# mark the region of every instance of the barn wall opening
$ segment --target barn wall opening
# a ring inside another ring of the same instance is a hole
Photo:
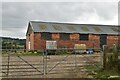
[[[45,33],[41,33],[41,39],[46,40],[51,40],[52,38],[52,34],[47,32],[43,32]]]
[[[60,33],[60,39],[63,40],[70,40],[70,34],[68,33]]]
[[[100,34],[100,47],[102,48],[103,45],[107,45],[107,34]]]
[[[79,40],[89,40],[89,34],[79,34]]]

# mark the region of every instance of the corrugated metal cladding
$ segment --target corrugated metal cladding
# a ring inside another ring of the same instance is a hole
[[[60,33],[85,33],[86,34],[90,33],[95,34],[109,34],[120,35],[118,34],[120,31],[120,27],[118,26],[103,25],[93,25],[89,24],[91,25],[87,24],[76,24],[62,23],[47,22],[30,21],[30,24],[34,32],[52,32],[53,34],[53,32],[57,33],[55,32]]]

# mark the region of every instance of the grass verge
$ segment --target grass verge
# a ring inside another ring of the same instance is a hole
[[[114,80],[112,79],[116,80],[120,80],[120,72],[114,69],[115,70],[103,70],[100,64],[98,63],[94,65],[86,65],[85,67],[89,72],[87,73],[97,79],[102,80],[112,80],[110,79]]]

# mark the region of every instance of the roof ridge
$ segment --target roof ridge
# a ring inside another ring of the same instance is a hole
[[[69,23],[65,22],[66,23],[62,22],[49,22],[45,21],[47,22],[43,21],[28,21],[30,22],[43,23],[58,24],[62,24],[75,25],[84,25],[89,26],[87,25],[92,26],[109,26],[114,27],[112,26],[116,27],[120,27],[120,25],[111,25],[99,24],[85,24],[75,23],[71,23],[67,22]]]

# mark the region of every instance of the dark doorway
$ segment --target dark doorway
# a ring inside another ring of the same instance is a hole
[[[101,34],[100,37],[100,46],[102,49],[102,46],[107,44],[107,34]]]

